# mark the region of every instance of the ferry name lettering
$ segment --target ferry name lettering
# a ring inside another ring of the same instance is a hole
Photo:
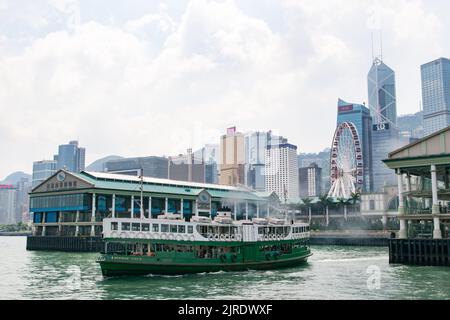
[[[197,307],[190,306],[187,304],[183,307],[179,307],[178,314],[181,315],[204,315],[208,319],[211,314],[213,307],[201,307],[197,306]]]

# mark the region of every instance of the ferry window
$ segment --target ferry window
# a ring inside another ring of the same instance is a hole
[[[159,224],[153,224],[152,227],[153,232],[159,232]]]
[[[140,224],[138,223],[132,223],[132,231],[140,231]]]
[[[193,226],[188,226],[188,233],[191,234],[193,233]]]
[[[146,231],[146,232],[150,230],[150,224],[144,223],[142,225],[142,231]]]
[[[121,230],[125,231],[129,231],[130,229],[130,223],[122,223],[121,228],[122,226]]]
[[[185,226],[183,225],[179,225],[178,228],[178,233],[185,233]]]
[[[161,232],[169,232],[169,225],[165,224],[162,224],[161,227]]]
[[[260,228],[262,227],[258,228],[258,234],[261,235],[263,234],[264,228]]]
[[[170,232],[175,233],[177,233],[177,225],[171,225],[170,228]]]
[[[112,222],[111,225],[111,230],[118,230],[118,223],[116,222]]]

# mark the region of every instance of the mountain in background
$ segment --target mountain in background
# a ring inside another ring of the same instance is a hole
[[[97,160],[92,163],[88,166],[87,166],[85,170],[87,171],[96,172],[103,172],[103,168],[105,163],[112,160],[122,159],[123,157],[115,155],[111,155]]]
[[[0,182],[0,184],[10,184],[14,185],[18,183],[22,178],[26,178],[27,179],[31,182],[32,176],[29,174],[19,171],[20,172],[15,172],[7,176],[4,180]]]

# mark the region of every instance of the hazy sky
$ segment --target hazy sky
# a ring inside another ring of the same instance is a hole
[[[252,0],[218,1],[196,0],[143,1],[0,0],[0,176],[0,180],[10,173],[19,170],[31,172],[33,160],[51,159],[58,145],[77,138],[87,149],[87,163],[106,155],[115,154],[126,156],[169,155],[181,153],[191,146],[195,149],[206,143],[215,143],[228,126],[235,125],[241,130],[273,130],[286,137],[303,152],[316,152],[329,146],[335,126],[337,98],[360,103],[367,101],[367,73],[371,65],[371,31],[383,28],[384,61],[397,72],[398,114],[418,112],[420,97],[420,65],[442,56],[450,56],[450,19],[450,0],[390,0]]]

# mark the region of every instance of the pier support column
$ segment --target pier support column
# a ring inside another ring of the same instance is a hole
[[[248,214],[249,210],[249,204],[247,200],[246,203],[246,207],[245,211],[246,209],[245,219],[248,220],[249,216]]]
[[[308,207],[309,219],[309,223],[311,223],[312,219],[312,207],[310,206]]]
[[[79,219],[80,211],[78,210],[77,209],[75,223],[76,223],[75,230],[75,236],[78,237],[79,235]]]
[[[94,192],[92,199],[92,208],[91,223],[92,221],[91,230],[91,236],[95,236],[95,224],[93,224],[97,221],[95,221],[96,207],[96,195]]]
[[[165,213],[167,216],[168,212],[168,199],[166,196],[165,201]]]
[[[184,210],[183,206],[184,204],[184,200],[182,197],[180,200],[180,212],[182,219],[184,215]]]
[[[398,234],[398,238],[402,239],[406,239],[407,237],[407,227],[405,219],[403,217],[405,214],[404,202],[403,193],[403,177],[401,172],[398,168],[397,173],[398,191],[399,203],[398,212],[400,223],[400,230]]]
[[[433,238],[436,239],[440,239],[442,238],[442,234],[440,228],[440,220],[438,216],[436,215],[440,214],[440,211],[438,197],[438,189],[437,180],[436,165],[431,165],[432,190],[432,210],[434,229],[433,234]]]
[[[132,195],[131,198],[131,205],[130,212],[131,210],[130,214],[130,218],[133,218],[134,216],[134,195]]]
[[[258,219],[260,215],[259,201],[256,205],[256,215]]]
[[[234,219],[236,222],[237,218],[237,211],[238,205],[237,207],[237,203],[235,200],[234,205]]]
[[[270,206],[271,205],[267,204],[267,218],[271,217],[270,216]]]
[[[152,197],[149,197],[148,200],[148,218],[151,219],[152,217]]]
[[[111,207],[112,214],[112,218],[115,218],[115,214],[116,200],[116,196],[114,193],[112,196],[112,209]]]

